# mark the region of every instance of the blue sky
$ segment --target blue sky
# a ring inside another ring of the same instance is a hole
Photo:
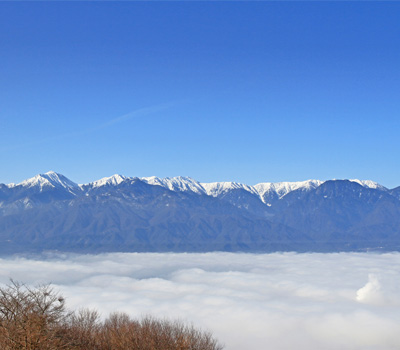
[[[130,176],[190,176],[200,181],[236,181],[251,184],[273,181],[296,181],[309,179],[356,178],[375,180],[390,188],[400,185],[400,164],[397,153],[400,148],[400,2],[116,2],[0,2],[0,183],[18,182],[39,173],[54,170],[81,184],[118,173]]]

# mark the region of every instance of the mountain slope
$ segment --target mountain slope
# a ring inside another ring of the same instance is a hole
[[[39,208],[23,211],[16,215],[6,215],[0,221],[0,232],[2,232],[2,252],[18,251],[51,249],[86,252],[113,251],[208,251],[212,250],[271,251],[282,247],[296,235],[296,230],[283,227],[283,225],[262,220],[227,203],[206,195],[170,191],[160,186],[152,186],[138,179],[127,179],[113,187],[113,193],[107,192],[102,187],[92,188],[90,196],[80,196],[56,206],[48,203]],[[300,239],[310,240],[300,234]]]
[[[394,197],[382,190],[362,186],[357,182],[345,180],[338,180],[334,181],[327,181],[314,190],[308,193],[300,200],[292,200],[288,206],[280,211],[274,219],[278,222],[307,232],[314,240],[326,245],[332,244],[349,246],[380,246],[391,241],[400,241],[400,202]],[[287,196],[297,196],[294,191]]]
[[[156,177],[136,178],[115,175],[84,185],[78,185],[60,174],[50,172],[39,175],[15,185],[0,184],[0,253],[52,250],[83,252],[122,251],[209,251],[213,250],[267,252],[279,250],[310,251],[333,251],[367,249],[400,250],[400,198],[398,188],[390,190],[372,181],[350,180],[331,180],[327,181],[311,180],[300,182],[264,183],[253,186],[232,182],[202,183],[187,177],[178,177],[161,179]]]

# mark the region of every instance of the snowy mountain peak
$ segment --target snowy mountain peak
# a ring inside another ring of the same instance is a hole
[[[91,183],[90,184],[93,188],[98,187],[106,186],[107,185],[114,186],[118,185],[128,178],[122,175],[116,174],[109,177],[105,177],[101,179]]]
[[[305,180],[307,181],[293,182],[286,182],[264,183],[260,183],[254,186],[260,197],[264,202],[263,198],[269,193],[273,192],[277,194],[280,199],[290,192],[296,190],[301,189],[308,190],[313,189],[321,185],[324,181],[316,180]]]
[[[63,175],[57,173],[52,171],[50,171],[44,174],[39,174],[16,185],[16,186],[20,186],[29,188],[38,186],[41,190],[45,187],[60,188],[64,188],[68,190],[74,189],[78,188],[78,184],[74,183]]]
[[[231,190],[239,189],[243,189],[251,193],[258,195],[257,191],[254,188],[254,187],[239,183],[233,182],[214,182],[212,183],[201,183],[201,184],[204,189],[206,193],[206,194],[211,196],[216,197],[221,194]]]
[[[160,178],[153,176],[151,177],[143,177],[139,179],[143,181],[150,185],[156,185],[161,186],[170,190],[173,191],[187,192],[188,191],[193,192],[199,194],[204,194],[205,191],[201,184],[195,180],[189,177],[181,177],[183,176],[173,177]]]

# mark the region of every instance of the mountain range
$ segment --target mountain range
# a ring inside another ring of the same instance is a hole
[[[6,254],[57,251],[88,253],[115,251],[159,252],[164,251],[182,252],[227,251],[260,252],[285,251],[314,251],[323,252],[376,250],[383,251],[400,250],[400,187],[389,189],[373,181],[351,180],[311,180],[298,182],[261,183],[254,186],[232,182],[201,183],[188,177],[161,178],[155,177],[129,177],[115,175],[86,184],[79,185],[58,173],[48,172],[16,184],[0,184],[0,254]]]

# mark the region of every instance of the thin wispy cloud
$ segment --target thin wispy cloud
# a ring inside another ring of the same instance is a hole
[[[174,106],[174,103],[169,103],[165,104],[162,104],[138,109],[131,112],[110,120],[106,122],[101,124],[95,129],[92,130],[95,130],[107,127],[136,118],[140,118],[155,114],[162,111],[166,110]]]
[[[159,317],[178,318],[203,328],[212,330],[228,350],[254,349],[303,350],[307,349],[332,350],[382,350],[397,349],[400,342],[400,254],[363,254],[351,253],[329,254],[242,254],[220,253],[190,254],[117,253],[113,254],[48,256],[44,259],[13,258],[0,260],[0,283],[7,283],[9,277],[32,284],[52,282],[67,298],[68,304],[73,309],[84,307],[96,308],[105,316],[116,309],[133,315],[152,314]]]
[[[79,130],[71,132],[57,134],[30,142],[15,144],[0,148],[0,152],[8,151],[35,146],[48,143],[61,141],[72,138],[84,136],[105,128],[110,127],[116,124],[126,122],[132,119],[137,118],[141,118],[159,113],[175,106],[175,103],[171,102],[137,109],[123,115],[116,117],[87,129]]]

